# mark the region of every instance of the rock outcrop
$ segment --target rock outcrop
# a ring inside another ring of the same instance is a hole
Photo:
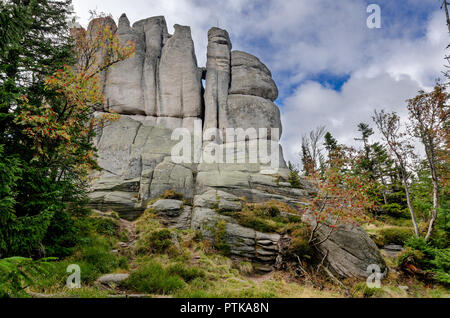
[[[274,200],[286,203],[295,209],[304,204],[315,190],[303,179],[301,189],[293,189],[287,181],[289,175],[279,143],[281,132],[280,111],[274,102],[279,94],[268,68],[255,55],[233,50],[228,32],[215,27],[209,30],[206,68],[198,68],[190,27],[175,25],[173,35],[169,35],[164,17],[153,17],[136,22],[131,26],[126,16],[122,15],[119,20],[117,31],[122,43],[133,41],[137,47],[135,55],[109,69],[103,76],[106,104],[94,114],[98,117],[111,110],[121,115],[119,120],[109,122],[98,130],[95,144],[98,150],[98,162],[103,171],[93,175],[90,197],[92,206],[100,210],[116,210],[123,218],[134,220],[147,208],[155,210],[167,226],[183,229],[197,229],[212,240],[216,240],[218,228],[221,224],[221,238],[231,254],[247,258],[262,264],[264,269],[270,270],[279,256],[281,236],[276,233],[263,233],[241,225],[228,213],[240,213],[243,201],[257,203]],[[328,253],[327,262],[333,271],[342,276],[367,276],[366,265],[372,262],[385,266],[377,248],[361,228],[340,230],[321,246],[321,252]],[[184,201],[161,199],[155,202],[168,189],[183,194]],[[90,25],[90,31],[99,23],[106,23],[116,30],[112,20],[99,20]],[[184,158],[175,160],[174,149],[182,149]],[[234,136],[227,133],[230,128],[237,129]],[[187,142],[180,145],[185,136]],[[189,152],[185,154],[187,144]]]
[[[219,128],[221,120],[222,122],[227,105],[227,100],[231,77],[231,51],[232,45],[229,38],[228,31],[213,27],[208,32],[207,62],[206,69],[206,85],[204,98],[205,102],[205,121],[204,128]]]

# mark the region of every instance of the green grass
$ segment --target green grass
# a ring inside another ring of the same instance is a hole
[[[235,218],[240,225],[251,228],[258,231],[268,233],[280,233],[295,228],[302,223],[300,214],[298,216],[298,212],[287,204],[273,200],[264,203],[254,204],[245,204],[241,212],[220,212],[223,214]],[[281,212],[287,212],[288,216],[281,216]]]
[[[185,285],[182,279],[177,275],[165,268],[155,261],[152,260],[139,267],[136,271],[132,272],[130,276],[122,285],[128,289],[146,293],[168,294],[178,289],[182,289]]]
[[[184,281],[189,282],[197,278],[203,278],[206,276],[204,271],[202,269],[195,267],[190,267],[185,265],[181,263],[177,263],[173,265],[172,265],[167,268],[168,273],[172,275],[177,275],[183,279]]]

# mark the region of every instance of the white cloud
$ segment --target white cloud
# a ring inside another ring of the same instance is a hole
[[[428,89],[434,84],[434,80],[442,74],[445,53],[444,49],[448,42],[448,36],[442,18],[441,12],[435,12],[428,22],[426,34],[422,38],[412,39],[381,39],[368,51],[373,55],[366,64],[362,64],[351,73],[351,77],[342,87],[340,91],[327,88],[316,82],[307,81],[299,85],[292,96],[287,97],[282,108],[283,128],[284,135],[282,141],[284,145],[286,160],[298,161],[301,135],[306,133],[320,125],[325,125],[340,142],[353,145],[357,132],[356,125],[360,122],[365,122],[374,126],[371,119],[374,109],[385,109],[391,111],[396,111],[401,115],[406,116],[406,99],[414,97],[419,89]],[[377,47],[379,54],[373,54],[373,47]],[[361,47],[360,55],[368,53]]]

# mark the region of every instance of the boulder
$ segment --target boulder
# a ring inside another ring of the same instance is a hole
[[[242,211],[242,200],[234,195],[219,190],[215,190],[211,189],[200,195],[195,196],[194,201],[194,206],[198,207],[215,208],[223,212],[228,211]]]
[[[110,17],[98,17],[100,18],[95,18],[91,20],[88,26],[87,30],[87,34],[91,41],[95,42],[99,40],[99,35],[98,33],[100,29],[107,27],[111,30],[111,32],[115,33],[117,29],[117,26],[114,20]],[[100,48],[99,48],[95,54],[96,64],[104,63],[106,55],[106,52]],[[99,75],[99,86],[103,91],[106,83],[106,71],[101,71]],[[102,110],[104,109],[103,105],[95,108],[97,110]]]
[[[278,246],[279,234],[274,234],[262,233],[249,228],[244,227],[240,225],[231,217],[221,215],[212,209],[200,207],[194,207],[192,214],[191,228],[200,230],[204,236],[218,243],[217,240],[220,239],[222,246],[229,248],[228,252],[234,255],[251,259],[257,262],[273,264],[278,254]],[[218,226],[219,221],[225,223],[225,229],[224,233],[218,233]],[[194,200],[198,201],[198,197]]]
[[[350,224],[344,224],[338,226],[336,230],[322,243],[316,246],[322,257],[326,256],[324,263],[334,273],[342,277],[352,277],[354,278],[367,277],[372,273],[367,270],[370,265],[374,265],[379,266],[381,272],[384,276],[387,272],[387,266],[378,248],[361,226]],[[325,225],[318,228],[317,234],[320,242],[326,238],[331,228]],[[312,227],[315,227],[315,220],[309,215],[305,214],[302,220]]]
[[[184,203],[182,201],[170,199],[161,199],[150,205],[149,206],[150,208],[154,210],[159,214],[161,214],[169,216],[179,216],[181,212]]]
[[[248,53],[240,51],[232,51],[231,54],[231,86],[228,94],[253,95],[274,101],[278,96],[278,90],[276,85],[271,76],[271,74],[267,67],[256,57]]]
[[[129,278],[129,274],[125,273],[126,274],[107,274],[102,276],[97,279],[97,282],[108,285],[112,283],[117,284]]]
[[[173,190],[178,193],[182,193],[186,200],[192,200],[194,193],[194,176],[192,170],[184,166],[176,164],[170,161],[170,157],[167,157],[167,159],[155,167],[150,188],[150,198],[156,198],[162,195],[167,190]]]

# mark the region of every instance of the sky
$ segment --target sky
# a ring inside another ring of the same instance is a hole
[[[117,20],[122,13],[126,13],[131,22],[152,16],[165,15],[170,34],[174,24],[190,25],[199,66],[206,65],[207,31],[214,25],[229,31],[233,49],[246,51],[259,57],[271,71],[280,93],[276,103],[280,108],[283,127],[282,143],[286,160],[298,163],[301,137],[322,124],[341,143],[354,145],[358,123],[365,122],[374,127],[371,117],[374,109],[385,109],[406,116],[406,100],[415,96],[418,90],[431,88],[444,70],[444,58],[449,39],[444,13],[440,8],[441,0],[338,0],[225,0],[221,1],[199,0],[73,0],[75,11],[81,25],[86,26],[89,20],[89,10],[110,13]],[[381,9],[381,28],[368,29],[366,21],[370,14],[366,12],[369,4],[377,4]]]

